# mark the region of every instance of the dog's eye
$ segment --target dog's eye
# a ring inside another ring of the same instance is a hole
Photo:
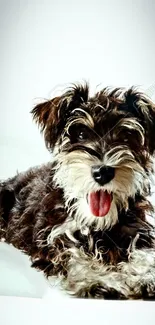
[[[88,139],[89,133],[88,129],[86,129],[88,128],[84,126],[80,126],[74,129],[74,137],[77,138],[75,139],[80,141]]]
[[[86,127],[88,126],[77,124],[79,125],[72,125],[69,129],[69,133],[72,144],[73,143],[80,141],[82,141],[88,139],[89,135],[89,133],[90,133],[88,128]]]
[[[124,134],[122,134],[122,142],[128,145],[133,145],[134,143],[134,146],[137,142],[137,144],[139,143],[140,145],[141,141],[141,138],[139,134],[136,130],[135,130],[131,132],[129,131]]]
[[[77,133],[77,137],[79,140],[83,140],[87,138],[86,133],[87,132],[81,131],[80,131],[78,135]]]

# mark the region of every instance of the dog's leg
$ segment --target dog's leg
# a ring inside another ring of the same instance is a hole
[[[131,254],[129,261],[120,263],[115,266],[104,264],[102,260],[97,260],[95,257],[86,255],[83,250],[75,248],[70,250],[72,254],[68,264],[68,271],[66,280],[64,282],[64,288],[77,297],[79,297],[109,299],[155,299],[155,251],[147,249],[143,250],[134,250]]]
[[[118,272],[121,272],[121,274],[125,274],[126,278],[125,280],[125,284],[130,290],[129,297],[134,298],[132,299],[136,298],[148,300],[150,299],[155,300],[155,250],[153,249],[134,249],[130,256],[129,262],[127,263],[120,263],[118,266]]]
[[[71,294],[77,297],[86,298],[96,298],[109,299],[107,298],[120,299],[127,298],[128,294],[128,289],[125,288],[123,278],[120,273],[117,272],[117,267],[110,265],[105,265],[102,260],[98,260],[95,256],[90,255],[86,255],[83,249],[73,248],[69,250],[72,254],[68,264],[68,269],[67,276],[63,284],[64,288]]]
[[[70,249],[73,244],[70,240],[66,235],[62,235],[58,237],[53,241],[52,245],[48,245],[41,247],[40,248],[31,258],[32,263],[32,267],[36,268],[43,271],[46,277],[56,276],[60,279],[64,279],[67,275],[68,265],[71,255]]]

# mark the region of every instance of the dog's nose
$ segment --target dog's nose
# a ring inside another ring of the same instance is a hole
[[[92,175],[95,181],[101,185],[103,185],[109,182],[114,178],[115,174],[115,169],[112,167],[107,166],[95,165],[96,166],[92,166],[91,172],[92,170]]]

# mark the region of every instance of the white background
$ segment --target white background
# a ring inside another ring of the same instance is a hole
[[[59,0],[0,0],[0,151],[0,179],[15,175],[16,170],[21,171],[31,166],[48,161],[50,157],[44,146],[43,141],[29,113],[35,103],[44,98],[49,98],[68,83],[85,80],[89,81],[93,90],[98,84],[120,86],[139,85],[144,88],[155,82],[155,25],[154,21],[155,7],[155,0],[106,0],[79,0],[75,1]],[[130,324],[150,324],[154,324],[155,312],[155,306],[150,303],[132,302],[122,304],[118,302],[85,302],[78,300],[61,302],[59,298],[51,300],[41,306],[41,300],[31,302],[30,297],[26,302],[17,298],[10,302],[3,299],[0,303],[0,314],[1,324],[30,324],[30,314],[34,324],[39,322],[43,323],[43,309],[45,314],[45,323],[53,323],[53,317],[57,323],[84,323],[97,322],[109,324]],[[0,256],[1,260],[0,283],[1,294],[33,296],[42,296],[44,289],[43,279],[30,271],[27,260],[18,253],[5,248],[1,243]],[[38,290],[38,280],[40,285]]]
[[[59,89],[73,82],[80,81],[84,79],[88,80],[93,88],[99,84],[120,86],[129,85],[151,85],[155,80],[155,25],[154,27],[155,0],[76,0],[0,0],[0,36],[1,40],[0,47],[0,142],[1,148],[0,171],[0,178],[4,178],[14,174],[18,170],[24,170],[33,165],[47,161],[49,157],[38,131],[31,118],[30,111],[35,103],[44,98],[48,98]]]

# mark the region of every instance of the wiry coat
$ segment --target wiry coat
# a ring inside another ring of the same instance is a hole
[[[54,158],[53,162],[43,166],[30,169],[28,172],[19,175],[0,183],[0,238],[13,245],[28,254],[32,261],[32,266],[44,271],[47,276],[57,275],[61,278],[63,287],[69,292],[77,297],[114,298],[124,299],[139,298],[147,299],[155,297],[155,268],[154,229],[147,220],[146,215],[153,215],[153,207],[146,197],[150,192],[150,177],[153,170],[152,158],[155,148],[155,106],[148,98],[132,89],[126,90],[116,88],[113,92],[105,88],[90,99],[88,85],[84,86],[76,86],[61,96],[40,104],[35,107],[32,112],[44,133],[46,145],[53,152]],[[105,217],[96,217],[91,214],[88,206],[87,195],[92,191],[99,191],[100,189],[112,193],[113,198],[110,210]],[[115,177],[107,184],[101,186],[94,181],[90,171],[93,165],[100,164],[111,166],[115,169]]]

